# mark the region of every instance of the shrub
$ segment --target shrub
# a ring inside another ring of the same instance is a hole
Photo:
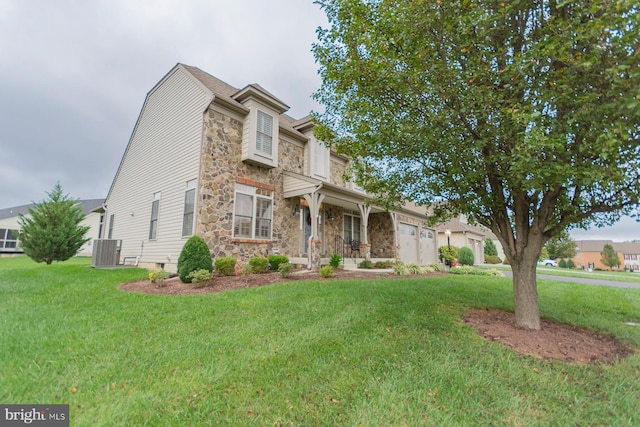
[[[212,278],[212,274],[209,270],[202,269],[191,272],[188,276],[192,283],[197,283],[197,287],[204,287],[207,282]]]
[[[422,273],[423,271],[422,267],[418,264],[416,263],[412,263],[408,265],[407,266],[410,274],[417,275]]]
[[[497,256],[485,255],[485,263],[492,264],[499,264],[503,261]]]
[[[330,265],[324,265],[326,266],[322,266],[319,271],[320,276],[324,278],[329,278],[334,276],[335,274],[334,270],[333,269]]]
[[[379,261],[375,263],[375,267],[378,268],[384,269],[388,269],[393,267],[395,263],[396,262],[388,260],[386,261]]]
[[[289,260],[287,256],[283,255],[270,255],[268,258],[268,262],[270,267],[272,271],[279,271],[280,264],[284,264],[289,262]]]
[[[393,267],[394,274],[404,276],[410,275],[410,272],[408,267],[404,264],[400,262],[397,262]]]
[[[558,264],[559,267],[562,268],[567,268],[567,264],[565,260],[564,259],[560,259],[559,263]]]
[[[465,246],[461,247],[459,251],[459,255],[458,259],[460,264],[463,265],[470,266],[474,265],[475,258],[473,252],[469,247]]]
[[[283,278],[288,278],[294,268],[293,264],[292,264],[288,262],[284,263],[281,263],[279,266],[278,271]]]
[[[336,253],[334,253],[331,257],[329,263],[330,266],[334,268],[334,269],[339,267],[342,259],[340,255]]]
[[[268,272],[269,261],[265,258],[261,257],[253,257],[249,259],[249,265],[248,270],[253,273],[258,274],[263,274]]]
[[[445,260],[446,265],[451,266],[453,263],[454,259],[458,258],[458,250],[455,246],[442,246],[438,249],[439,253],[439,258]]]
[[[191,283],[191,281],[188,277],[191,272],[202,269],[212,272],[213,270],[213,265],[209,249],[204,240],[200,236],[194,235],[189,238],[183,247],[178,260],[177,267],[179,278],[184,283]]]
[[[434,263],[429,266],[432,268],[433,268],[433,270],[437,272],[444,271],[444,267],[443,264],[439,263]]]
[[[163,286],[164,282],[164,280],[168,278],[169,277],[169,273],[161,269],[157,269],[152,271],[148,274],[149,279],[152,283],[156,284],[159,286]]]
[[[504,275],[502,272],[495,269],[488,270],[476,269],[470,266],[464,266],[460,267],[455,267],[451,268],[449,272],[452,274],[465,275],[487,276],[504,277]]]
[[[373,263],[371,260],[367,259],[364,259],[359,265],[359,267],[365,269],[369,269],[373,268]]]
[[[222,257],[215,260],[215,270],[219,276],[233,276],[235,273],[236,259],[232,257]]]
[[[506,265],[510,265],[510,263],[509,259],[505,257],[504,261],[503,259],[503,264]]]
[[[568,259],[566,264],[567,266],[566,268],[570,269],[574,269],[575,267],[575,265],[572,259]]]

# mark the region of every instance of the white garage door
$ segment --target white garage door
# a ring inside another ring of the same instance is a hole
[[[401,261],[405,263],[418,263],[418,227],[409,224],[401,223],[399,225],[400,233],[399,244],[400,248],[399,253]]]
[[[421,265],[428,265],[437,262],[437,256],[435,250],[435,232],[432,230],[422,228],[420,231],[421,253]]]

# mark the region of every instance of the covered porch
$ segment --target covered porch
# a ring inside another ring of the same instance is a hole
[[[345,267],[356,267],[358,262],[368,259],[374,262],[378,260],[398,260],[399,253],[397,214],[369,204],[371,200],[366,194],[305,176],[289,172],[284,172],[284,198],[290,201],[296,220],[297,252],[288,254],[291,262],[297,264],[302,264],[311,269],[317,269],[322,265],[328,264],[332,254],[339,254],[344,260]]]

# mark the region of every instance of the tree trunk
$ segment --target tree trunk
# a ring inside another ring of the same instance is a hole
[[[533,258],[529,252],[518,262],[512,263],[514,300],[516,325],[517,328],[533,330],[541,330],[540,320],[536,278],[537,257]]]

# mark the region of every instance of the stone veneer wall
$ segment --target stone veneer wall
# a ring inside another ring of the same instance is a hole
[[[369,228],[369,241],[371,245],[371,258],[395,258],[396,256],[393,225],[390,214],[386,212],[382,212],[380,213],[374,213],[369,215],[368,230]]]
[[[256,256],[267,257],[277,251],[290,257],[299,255],[299,218],[292,214],[298,203],[296,199],[284,200],[283,195],[283,171],[287,170],[302,174],[304,163],[304,148],[281,138],[279,139],[279,167],[270,169],[248,164],[241,162],[242,136],[243,122],[211,108],[205,116],[204,127],[204,142],[201,155],[200,182],[196,233],[202,236],[208,244],[213,258],[228,256],[236,257],[241,265],[246,264],[249,258]],[[235,185],[237,181],[256,186],[267,191],[273,190],[273,239],[268,241],[241,239],[233,239],[233,221]]]

